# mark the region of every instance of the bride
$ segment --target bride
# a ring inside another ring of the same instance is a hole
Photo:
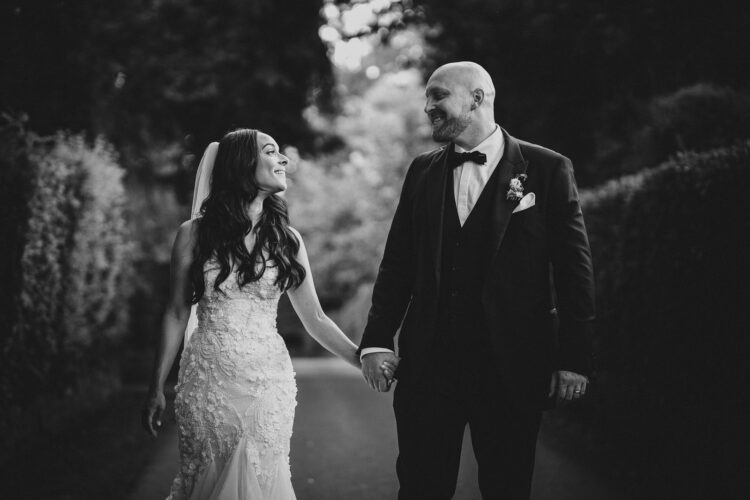
[[[299,233],[288,225],[286,203],[277,193],[285,190],[287,160],[272,137],[257,130],[241,129],[229,133],[206,149],[198,171],[193,204],[194,218],[180,225],[172,251],[170,297],[164,317],[151,385],[143,413],[143,426],[155,437],[165,405],[163,386],[184,335],[185,344],[181,358],[175,402],[181,465],[167,500],[202,499],[294,500],[289,464],[289,448],[296,402],[296,385],[290,357],[276,329],[276,314],[279,296],[286,291],[307,332],[330,351],[358,368],[357,348],[323,312],[315,291],[305,246]],[[382,365],[383,375],[390,380],[395,369],[395,362]],[[191,303],[197,315],[197,326],[191,314]]]

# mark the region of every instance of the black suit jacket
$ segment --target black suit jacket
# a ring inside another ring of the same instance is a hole
[[[491,261],[482,291],[482,306],[490,332],[494,361],[505,385],[503,397],[510,396],[526,406],[543,407],[547,401],[550,377],[554,370],[566,370],[588,375],[591,369],[590,330],[594,315],[594,292],[591,256],[571,163],[569,159],[551,150],[513,138],[504,130],[505,152],[497,167],[499,176],[489,231]],[[401,382],[427,371],[430,345],[435,335],[440,281],[445,182],[453,182],[451,170],[445,166],[449,145],[416,157],[408,170],[374,287],[372,303],[360,348],[375,347],[394,348],[394,336],[400,326],[399,353],[402,360],[397,374]],[[524,195],[534,191],[536,199],[534,207],[512,214],[518,202],[506,199],[510,179],[524,172],[528,177],[524,184]]]

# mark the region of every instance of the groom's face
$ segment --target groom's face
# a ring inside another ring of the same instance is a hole
[[[447,142],[455,140],[471,123],[471,112],[472,98],[471,94],[460,81],[457,75],[447,71],[442,72],[438,70],[430,78],[427,85],[425,94],[426,98],[425,111],[432,125],[432,135],[434,140],[440,142]]]

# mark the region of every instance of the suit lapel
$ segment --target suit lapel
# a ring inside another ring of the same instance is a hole
[[[514,209],[518,205],[518,201],[508,200],[507,195],[510,180],[515,176],[526,172],[528,162],[523,158],[518,141],[502,129],[505,143],[504,153],[498,165],[498,179],[491,218],[491,234],[490,249],[493,263],[498,252]]]
[[[440,279],[442,251],[442,236],[445,213],[445,194],[446,184],[452,171],[446,166],[449,149],[454,146],[449,143],[440,154],[435,159],[428,173],[429,177],[426,181],[427,193],[426,192],[428,226],[429,248],[435,249],[434,256],[434,269],[437,286],[439,287]]]

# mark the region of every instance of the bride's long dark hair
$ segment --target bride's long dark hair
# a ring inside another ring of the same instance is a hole
[[[296,258],[301,243],[290,229],[286,202],[276,194],[266,197],[263,203],[263,210],[255,228],[248,214],[248,207],[258,194],[259,188],[255,180],[259,152],[257,139],[258,131],[253,129],[239,129],[228,133],[221,139],[212,172],[210,194],[202,204],[198,221],[198,236],[190,271],[190,278],[193,292],[192,303],[198,303],[205,291],[204,266],[207,260],[214,256],[221,267],[213,285],[216,291],[236,266],[240,287],[261,278],[270,261],[279,268],[275,284],[283,291],[299,286],[305,277],[305,269]],[[256,232],[256,241],[250,252],[245,245],[245,237],[252,231]]]

